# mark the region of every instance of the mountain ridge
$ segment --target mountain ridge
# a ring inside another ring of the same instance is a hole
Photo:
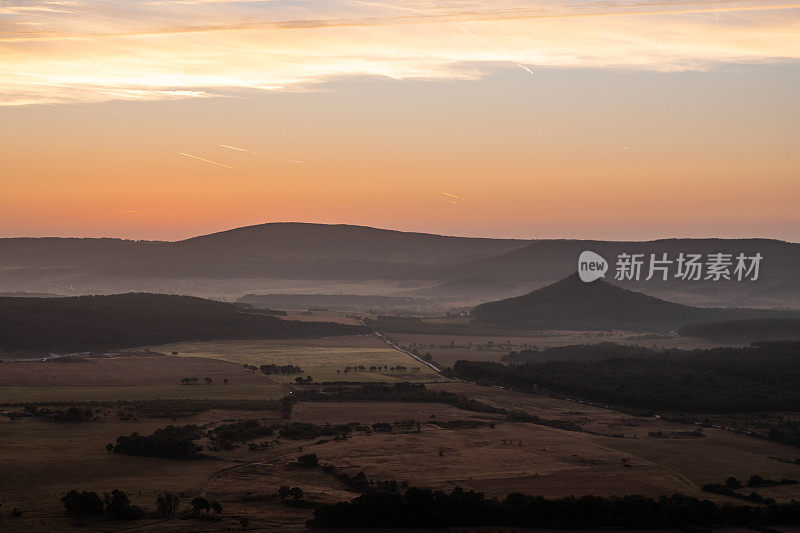
[[[761,278],[757,283],[686,281],[672,279],[619,283],[624,287],[670,300],[700,305],[779,307],[800,307],[800,281],[793,275],[800,263],[800,244],[774,239],[672,238],[643,241],[611,241],[571,239],[497,239],[478,237],[460,237],[341,224],[279,222],[240,227],[176,241],[139,241],[105,238],[0,238],[0,291],[73,294],[139,291],[180,293],[233,298],[249,293],[281,292],[282,285],[271,280],[298,280],[318,291],[324,287],[336,286],[335,291],[367,294],[356,285],[379,280],[387,281],[377,288],[369,288],[370,294],[388,296],[410,295],[405,288],[415,296],[478,302],[525,292],[555,281],[574,270],[580,252],[587,249],[600,253],[613,266],[616,253],[671,253],[671,257],[680,252],[760,252],[764,257]],[[462,280],[478,280],[473,285]]]

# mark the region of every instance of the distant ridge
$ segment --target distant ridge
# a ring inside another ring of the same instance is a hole
[[[0,239],[0,291],[75,294],[115,293],[132,291],[169,292],[233,299],[248,293],[304,292],[365,294],[365,288],[351,285],[377,281],[369,287],[372,296],[409,296],[449,302],[495,300],[555,282],[574,270],[581,250],[594,250],[612,263],[619,253],[662,254],[675,258],[678,253],[761,253],[764,258],[759,281],[750,283],[697,281],[689,283],[677,279],[625,282],[618,285],[668,300],[699,306],[800,308],[800,281],[795,274],[800,263],[800,244],[768,239],[666,239],[636,242],[567,239],[531,240],[457,237],[339,224],[279,222],[237,228],[174,242],[132,241],[117,239],[25,238]],[[273,283],[273,280],[289,280],[303,283]]]
[[[553,330],[592,330],[596,331],[617,330],[659,332],[668,332],[690,323],[749,318],[800,316],[800,311],[780,311],[757,309],[734,309],[693,307],[663,300],[641,293],[627,290],[600,279],[590,283],[583,283],[576,274],[522,296],[482,304],[474,308],[472,313],[476,322],[519,328]]]

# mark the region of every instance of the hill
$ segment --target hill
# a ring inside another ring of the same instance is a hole
[[[217,302],[193,297],[155,294],[132,294],[105,296],[86,296],[50,299],[9,297],[0,299],[0,352],[27,351],[52,352],[73,352],[106,350],[192,340],[289,338],[360,334],[367,332],[366,328],[335,323],[286,321],[229,303]]]
[[[557,281],[574,269],[581,251],[589,249],[601,254],[613,265],[618,253],[667,254],[673,258],[679,253],[761,253],[764,259],[758,282],[660,280],[624,282],[619,285],[667,300],[698,306],[800,307],[800,281],[793,275],[800,258],[800,244],[764,239],[668,239],[640,242],[581,240],[522,240],[456,237],[389,230],[361,226],[296,223],[269,223],[224,231],[174,242],[132,241],[116,239],[31,238],[0,239],[0,291],[66,294],[103,294],[128,292],[179,293],[233,299],[248,293],[261,294],[292,292],[340,293],[416,297],[447,302],[478,302],[503,298]]]
[[[628,281],[620,282],[620,286],[663,298],[695,305],[712,306],[800,307],[800,283],[794,273],[800,261],[800,245],[771,239],[710,239],[665,239],[641,242],[582,240],[540,240],[500,255],[473,261],[442,270],[440,275],[455,279],[466,276],[488,276],[505,282],[538,286],[555,281],[575,270],[580,253],[585,250],[591,250],[606,258],[610,262],[612,275],[616,258],[620,253],[643,254],[646,258],[655,253],[658,258],[665,253],[674,260],[680,253],[696,253],[705,255],[711,253],[752,254],[759,253],[764,257],[758,282],[718,281],[695,281],[689,282],[671,277],[665,281],[658,277],[651,280]]]
[[[660,332],[668,332],[690,323],[745,318],[788,316],[800,316],[800,312],[748,309],[699,308],[666,301],[645,294],[624,289],[600,279],[590,283],[581,282],[576,273],[562,280],[522,296],[481,304],[473,309],[472,314],[476,322],[488,324],[502,325],[511,328],[569,330],[618,330]]]
[[[330,225],[299,223],[272,223],[234,229],[171,243],[166,246],[151,248],[134,257],[125,257],[120,260],[100,261],[90,266],[93,272],[130,276],[191,276],[244,278],[261,276],[289,279],[327,279],[360,280],[380,278],[405,278],[428,266],[467,262],[507,252],[530,242],[507,239],[478,239],[396,231],[349,225]]]

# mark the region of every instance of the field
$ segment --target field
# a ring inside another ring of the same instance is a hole
[[[273,399],[283,397],[287,392],[286,386],[280,384],[264,385],[234,385],[212,384],[211,386],[201,385],[192,386],[174,385],[112,386],[51,386],[29,387],[0,387],[0,404],[39,402],[64,402],[111,401],[122,400],[126,401],[158,399]]]
[[[43,401],[91,401],[198,398],[224,398],[233,399],[279,397],[286,393],[283,387],[265,376],[243,371],[242,367],[234,363],[204,358],[189,357],[183,358],[159,355],[103,358],[63,358],[50,361],[33,361],[0,363],[0,403]],[[198,385],[181,385],[181,378],[198,377]],[[205,377],[213,379],[210,385],[205,384]]]
[[[384,381],[388,382],[407,381],[425,381],[437,379],[437,375],[410,357],[390,347],[374,335],[318,339],[222,341],[188,342],[151,347],[152,351],[167,353],[177,350],[179,357],[206,358],[258,366],[263,364],[296,365],[302,367],[302,376],[311,375],[317,382],[336,381]],[[269,376],[279,382],[293,382],[296,375],[278,375]],[[369,366],[389,366],[388,371],[369,371]],[[368,370],[345,372],[346,367],[357,367],[364,365]],[[391,368],[398,365],[406,367],[408,371],[392,371]],[[421,367],[418,372],[409,371],[414,367]]]
[[[610,332],[581,332],[559,331],[537,332],[518,332],[514,335],[455,335],[428,333],[401,333],[389,331],[385,333],[405,349],[417,348],[421,353],[430,353],[434,360],[444,367],[452,367],[457,360],[486,361],[500,361],[502,356],[514,350],[583,344],[593,344],[605,342],[665,349],[674,348],[684,349],[716,347],[720,344],[700,339],[688,338],[675,335],[644,335],[631,332],[616,331]]]
[[[359,495],[355,489],[320,468],[299,468],[295,462],[299,455],[316,452],[321,462],[353,477],[360,472],[375,484],[393,481],[414,486],[448,490],[458,486],[500,497],[514,491],[546,496],[639,494],[656,496],[678,492],[719,502],[742,504],[742,500],[702,492],[703,484],[724,482],[730,475],[746,481],[751,475],[800,480],[800,465],[777,460],[800,457],[799,449],[725,430],[672,422],[655,417],[644,417],[571,401],[448,380],[424,368],[419,372],[340,372],[346,366],[382,364],[412,366],[418,363],[371,336],[312,340],[196,342],[152,347],[150,352],[178,352],[178,356],[143,355],[75,361],[3,363],[0,367],[0,403],[82,401],[95,412],[95,420],[73,423],[0,416],[0,528],[4,531],[74,530],[58,499],[68,490],[127,491],[133,503],[153,511],[157,494],[168,489],[183,500],[178,517],[167,519],[151,517],[133,523],[87,517],[86,531],[219,531],[240,529],[239,518],[247,518],[250,531],[303,530],[315,504],[349,500]],[[470,411],[441,403],[370,401],[302,401],[295,403],[289,421],[318,424],[383,423],[412,420],[408,429],[350,433],[347,438],[318,437],[296,440],[274,436],[238,443],[232,450],[212,449],[204,436],[205,458],[181,460],[108,454],[104,445],[134,432],[146,435],[169,424],[198,424],[206,430],[241,420],[257,420],[262,426],[288,423],[277,410],[248,410],[242,403],[171,418],[148,418],[144,413],[123,421],[120,411],[130,407],[97,401],[164,399],[274,399],[323,387],[291,384],[294,376],[267,376],[242,370],[242,364],[296,364],[318,381],[424,381],[428,390],[449,392],[509,411],[521,411],[540,417],[546,424],[509,421],[505,414]],[[509,349],[499,337],[393,336],[409,347],[413,342],[434,344],[439,363],[449,354],[499,357]],[[224,512],[219,522],[180,519],[192,498],[200,495],[223,504]],[[757,493],[785,502],[800,498],[800,484],[759,488]],[[283,504],[275,492],[282,485],[298,486],[304,491],[303,505]],[[513,343],[544,345],[541,337],[510,338]],[[594,338],[581,334],[546,338],[553,342]],[[190,374],[200,378],[201,385],[179,385],[180,379]],[[565,422],[578,430],[556,429],[553,422]],[[249,445],[268,442],[269,446],[252,450]],[[22,510],[21,516],[9,517],[12,508]],[[201,384],[205,376],[214,378],[211,385]]]
[[[227,378],[229,385],[264,385],[273,383],[266,377],[243,371],[240,365],[232,363],[204,358],[164,356],[146,356],[97,358],[62,358],[49,361],[4,363],[0,368],[0,386],[122,386],[155,385],[179,385],[182,378],[189,377],[198,377],[201,383],[206,376],[211,378],[213,383],[223,383]]]
[[[310,311],[286,310],[287,314],[283,319],[289,320],[306,321],[336,322],[345,324],[358,325],[359,321],[355,318],[353,318],[354,312],[334,311]]]

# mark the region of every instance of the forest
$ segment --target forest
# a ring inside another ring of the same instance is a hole
[[[800,319],[794,318],[758,318],[754,319],[735,320],[699,323],[686,325],[678,329],[678,333],[683,336],[703,338],[717,342],[734,343],[748,343],[761,341],[800,340]]]
[[[641,355],[590,360],[588,356],[579,360],[543,361],[512,365],[488,362],[457,361],[452,370],[454,377],[480,383],[496,384],[527,392],[544,391],[624,408],[664,412],[719,413],[800,410],[800,343],[764,343],[759,345],[742,348],[718,348],[706,350],[678,350],[660,351],[641,349]],[[574,346],[571,351],[591,353],[595,348]],[[620,348],[620,354],[630,354],[631,348]]]
[[[240,305],[186,296],[138,293],[131,293],[107,296],[87,296],[64,298],[28,298],[0,297],[0,352],[26,351],[63,353],[106,350],[193,340],[230,339],[255,339],[317,337],[367,333],[367,329],[361,326],[324,322],[306,322],[282,320]]]

